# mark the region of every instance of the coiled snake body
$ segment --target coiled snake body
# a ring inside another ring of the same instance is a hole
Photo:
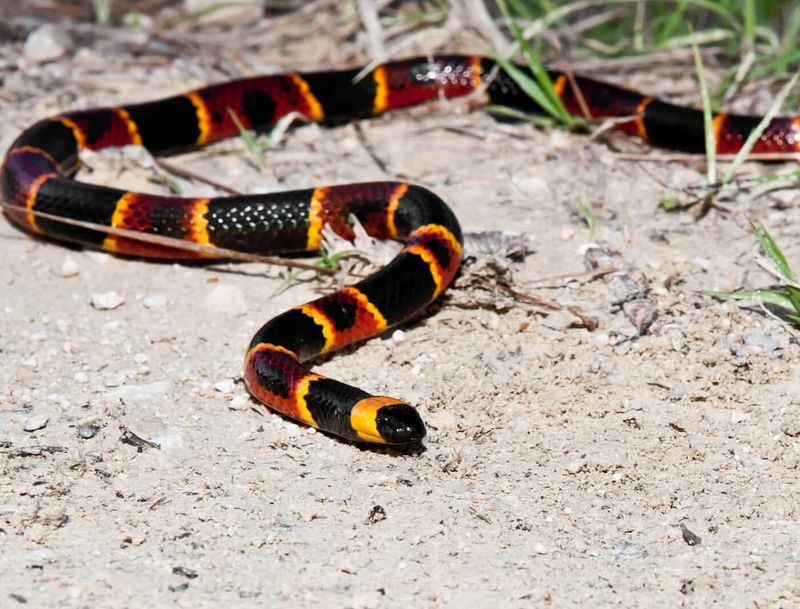
[[[369,182],[261,195],[197,198],[149,195],[75,181],[79,152],[138,143],[155,155],[203,145],[240,133],[234,115],[246,129],[267,129],[292,111],[321,123],[336,123],[438,98],[462,96],[484,86],[490,102],[532,112],[540,109],[492,60],[476,56],[447,55],[396,61],[379,66],[359,80],[357,69],[263,76],[217,84],[153,102],[64,113],[37,122],[19,136],[7,152],[0,175],[8,216],[25,230],[57,239],[76,242],[121,254],[174,259],[199,256],[185,250],[143,242],[34,215],[29,210],[101,225],[156,234],[223,248],[260,253],[316,251],[319,247],[324,223],[344,238],[354,237],[347,217],[354,214],[372,237],[404,241],[404,248],[387,266],[354,285],[282,313],[265,324],[252,339],[245,358],[244,380],[251,394],[278,412],[349,440],[395,444],[416,443],[425,436],[425,427],[415,408],[395,398],[371,395],[360,389],[309,371],[303,364],[317,356],[377,334],[417,314],[442,293],[458,271],[462,255],[462,230],[447,204],[427,189],[401,182]],[[598,118],[627,116],[614,127],[660,146],[694,152],[704,150],[703,120],[700,111],[663,102],[614,85],[552,72],[557,93],[570,113]],[[800,124],[796,118],[774,118],[752,152],[800,152]],[[760,119],[720,113],[713,122],[719,152],[736,152]]]

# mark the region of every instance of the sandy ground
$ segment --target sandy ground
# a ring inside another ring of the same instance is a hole
[[[689,213],[666,214],[658,205],[665,191],[703,183],[702,164],[627,161],[606,142],[520,125],[504,125],[458,101],[335,128],[299,127],[257,164],[239,140],[170,160],[248,193],[368,179],[408,179],[432,188],[452,205],[467,232],[499,230],[530,235],[533,254],[513,265],[514,289],[564,306],[559,312],[502,297],[496,307],[475,307],[475,290],[453,290],[434,315],[320,364],[319,371],[378,393],[402,396],[418,406],[430,429],[424,451],[408,455],[354,446],[282,419],[250,401],[240,380],[243,351],[260,323],[311,296],[325,283],[295,283],[285,290],[286,271],[256,263],[195,267],[127,260],[33,240],[0,220],[0,607],[488,607],[653,606],[800,607],[798,363],[800,350],[787,327],[755,308],[745,310],[707,298],[699,291],[765,285],[771,281],[751,260],[756,251],[744,214],[762,219],[793,260],[798,260],[797,189],[757,196],[745,191],[699,221]],[[321,11],[258,25],[218,24],[156,36],[149,29],[109,31],[82,25],[73,31],[77,47],[64,59],[41,66],[20,60],[21,41],[1,45],[0,148],[34,119],[65,109],[146,99],[242,74],[348,64],[369,59],[354,15]],[[642,337],[616,302],[613,284],[585,273],[585,249],[591,243],[605,243],[635,283],[648,290],[658,316]],[[85,179],[163,193],[152,169],[126,155],[95,160]],[[690,64],[624,75],[654,93],[681,95],[692,89]],[[437,28],[404,52],[483,48],[481,40]],[[92,300],[111,291],[124,301],[114,309],[98,310]],[[124,441],[125,429],[158,446],[139,449]],[[179,180],[185,192],[210,193],[207,186]],[[566,306],[598,322],[588,330]],[[219,295],[228,296],[229,314],[217,311]],[[748,174],[782,169],[747,165]],[[597,221],[591,231],[582,208]]]

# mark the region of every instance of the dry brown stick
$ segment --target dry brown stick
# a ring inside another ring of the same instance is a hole
[[[564,71],[574,92],[582,113],[584,119],[588,122],[592,122],[593,118],[591,112],[587,103],[578,84],[573,71],[569,68]]]
[[[37,217],[69,225],[105,233],[141,242],[173,248],[205,255],[212,259],[236,260],[269,264],[314,271],[323,274],[332,275],[336,273],[335,269],[319,268],[309,263],[275,257],[253,254],[191,242],[173,238],[114,227],[68,218],[39,211],[26,209],[0,202],[0,208],[16,214],[31,214]]]
[[[357,135],[357,138],[362,147],[378,168],[386,175],[392,175],[383,159],[377,154],[372,144],[369,140],[363,128],[363,124],[360,122],[356,122],[354,127]]]
[[[583,277],[588,277],[592,279],[611,273],[622,271],[621,267],[614,266],[592,270],[570,273],[530,280],[531,283],[538,283],[576,279]]]
[[[498,283],[493,285],[510,295],[517,300],[537,305],[551,310],[558,311],[563,310],[563,307],[557,303],[535,296],[516,290],[510,286]]]
[[[385,35],[378,14],[379,9],[375,0],[357,0],[356,4],[360,18],[366,32],[369,41],[370,53],[372,60],[379,62],[385,61],[388,55],[384,41]]]
[[[645,68],[651,68],[655,64],[666,63],[672,65],[680,61],[691,62],[693,56],[691,49],[677,49],[665,51],[659,51],[648,54],[608,59],[603,58],[575,59],[571,62],[578,71],[594,71],[611,70],[618,72],[625,70],[635,70]],[[716,47],[709,47],[700,51],[705,63],[707,57],[712,56],[721,50]]]
[[[554,29],[556,34],[567,39],[580,41],[584,33],[594,28],[619,18],[626,10],[622,7],[615,7],[595,14],[591,13],[586,17],[580,18],[574,22],[559,28]]]
[[[478,31],[490,42],[493,47],[503,50],[509,46],[509,41],[501,30],[494,21],[486,6],[486,3],[481,0],[461,0],[460,4],[462,5],[465,13],[466,21]]]
[[[617,125],[629,122],[636,119],[636,115],[631,115],[627,116],[606,118],[593,129],[589,136],[589,141],[595,141],[604,135],[610,132],[613,132]]]
[[[616,157],[624,160],[666,162],[686,162],[696,160],[703,160],[703,153],[617,153]],[[795,161],[800,160],[800,153],[790,153],[756,153],[748,156],[748,160],[759,161]],[[716,159],[725,161],[734,159],[735,155],[731,154],[718,154]]]

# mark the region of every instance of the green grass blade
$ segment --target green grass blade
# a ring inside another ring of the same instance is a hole
[[[503,118],[508,118],[517,121],[529,122],[541,127],[551,128],[557,125],[556,121],[549,117],[536,114],[528,113],[512,107],[496,104],[490,104],[483,106],[483,110],[495,116]]]
[[[675,10],[671,12],[663,26],[655,35],[654,39],[656,47],[664,45],[666,41],[670,40],[678,29],[684,22],[684,17],[687,7],[687,2],[684,0],[678,2]]]
[[[230,116],[239,131],[240,135],[251,153],[255,157],[257,161],[261,162],[261,155],[263,154],[263,150],[256,137],[253,131],[246,128],[236,113],[232,108],[228,107],[227,109]]]
[[[705,78],[705,74],[699,50],[696,42],[693,41],[692,46],[697,76],[702,99],[705,142],[705,151],[707,166],[707,180],[708,184],[714,184],[717,182],[716,163],[716,141],[714,132],[709,94]]]
[[[794,283],[798,282],[795,276],[782,252],[772,237],[761,222],[755,223],[751,221],[751,228],[765,254],[780,275],[790,282]]]
[[[519,86],[529,95],[549,114],[566,126],[571,127],[576,123],[573,118],[564,106],[556,91],[552,81],[540,58],[516,23],[512,18],[506,4],[506,0],[497,0],[497,4],[507,21],[514,37],[533,75],[535,80],[529,77],[496,52],[492,53],[495,59]],[[512,65],[512,72],[505,68]]]
[[[736,38],[736,34],[729,30],[721,28],[710,28],[712,29],[701,30],[685,35],[679,36],[675,36],[665,41],[661,48],[668,49],[676,49],[686,47],[695,44],[711,44],[731,40]]]
[[[797,82],[800,72],[799,70],[792,77],[780,90],[770,108],[747,138],[745,142],[727,169],[722,179],[723,184],[729,182],[733,177],[735,173],[745,160],[761,136],[772,120],[780,111],[784,104],[787,97]]]
[[[786,73],[793,58],[797,53],[797,42],[800,37],[800,5],[794,7],[787,21],[787,25],[783,37],[780,52],[776,66],[780,73]]]
[[[759,289],[755,290],[744,290],[735,292],[713,291],[703,291],[704,295],[722,300],[749,301],[755,301],[779,307],[789,312],[794,312],[795,310],[791,301],[786,295],[774,290]]]
[[[744,0],[743,5],[743,26],[742,48],[745,50],[754,48],[753,47],[755,39],[756,17],[755,0]]]
[[[559,122],[562,122],[559,110],[537,82],[526,74],[512,62],[493,51],[492,55],[494,59],[507,74],[516,82],[518,86],[540,106],[547,114],[551,116]]]
[[[800,289],[793,286],[786,286],[787,292],[787,296],[791,302],[796,314],[797,313],[800,313]]]

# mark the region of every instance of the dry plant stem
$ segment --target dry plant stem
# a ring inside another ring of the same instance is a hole
[[[733,83],[727,90],[724,95],[722,101],[724,103],[728,102],[735,98],[736,94],[738,93],[745,78],[757,59],[754,51],[751,47],[744,55],[735,74]]]
[[[589,136],[590,141],[595,141],[607,133],[614,133],[614,127],[619,124],[628,122],[637,118],[633,116],[628,116],[626,117],[620,117],[605,119],[595,128],[594,128]]]
[[[579,43],[584,33],[594,28],[617,19],[626,13],[623,7],[612,7],[605,11],[588,16],[562,28],[556,29],[557,35],[575,41]]]
[[[668,162],[685,162],[698,161],[703,159],[702,153],[617,153],[616,156],[622,160],[641,161]],[[800,161],[800,153],[756,153],[748,156],[748,160],[757,161]],[[736,156],[732,154],[719,154],[716,159],[724,161],[732,161]]]
[[[778,279],[782,285],[788,286],[800,289],[800,283],[790,281],[776,270],[771,263],[762,257],[756,257],[754,260],[758,266],[759,266],[768,273]]]
[[[370,54],[373,60],[378,62],[385,61],[388,55],[384,41],[385,35],[378,14],[379,9],[377,0],[357,0],[357,5],[360,18],[366,32],[369,42]]]
[[[557,303],[516,290],[509,286],[499,285],[499,283],[496,287],[510,295],[517,300],[540,306],[555,311],[560,311],[564,309],[562,306]]]
[[[531,280],[531,283],[541,283],[558,281],[571,280],[587,277],[591,280],[612,273],[618,272],[622,270],[622,267],[616,266],[609,267],[605,267],[593,270],[583,271],[559,275],[540,278]]]
[[[35,210],[25,210],[23,213],[49,220],[100,232],[141,242],[193,252],[207,256],[208,261],[214,259],[235,260],[249,262],[258,262],[267,264],[314,271],[321,274],[332,275],[336,273],[335,269],[319,268],[309,263],[275,257],[252,254],[185,241],[168,237],[113,227],[72,219]],[[18,213],[21,211],[18,207],[12,206],[0,201],[0,208]]]
[[[581,114],[586,121],[592,121],[593,117],[575,77],[574,72],[570,69],[566,69],[565,73],[569,81],[573,91],[575,92],[578,103],[581,109]]]
[[[389,176],[393,175],[389,170],[386,164],[376,152],[365,131],[361,122],[357,122],[355,125],[355,129],[357,136],[357,138],[362,147],[375,164],[385,175]]]
[[[508,49],[511,43],[496,24],[487,9],[487,3],[482,0],[458,0],[453,3],[453,7],[463,7],[464,12],[466,13],[464,21],[471,25],[481,33],[489,42],[491,46],[503,52]]]
[[[645,69],[653,69],[654,65],[659,65],[663,64],[672,65],[691,62],[693,56],[691,50],[683,49],[676,49],[672,50],[657,51],[643,55],[606,59],[600,58],[576,59],[572,61],[573,68],[580,72],[586,72],[610,70],[618,74],[623,71],[629,71]],[[705,47],[700,51],[705,63],[717,55],[722,49],[718,47]]]

